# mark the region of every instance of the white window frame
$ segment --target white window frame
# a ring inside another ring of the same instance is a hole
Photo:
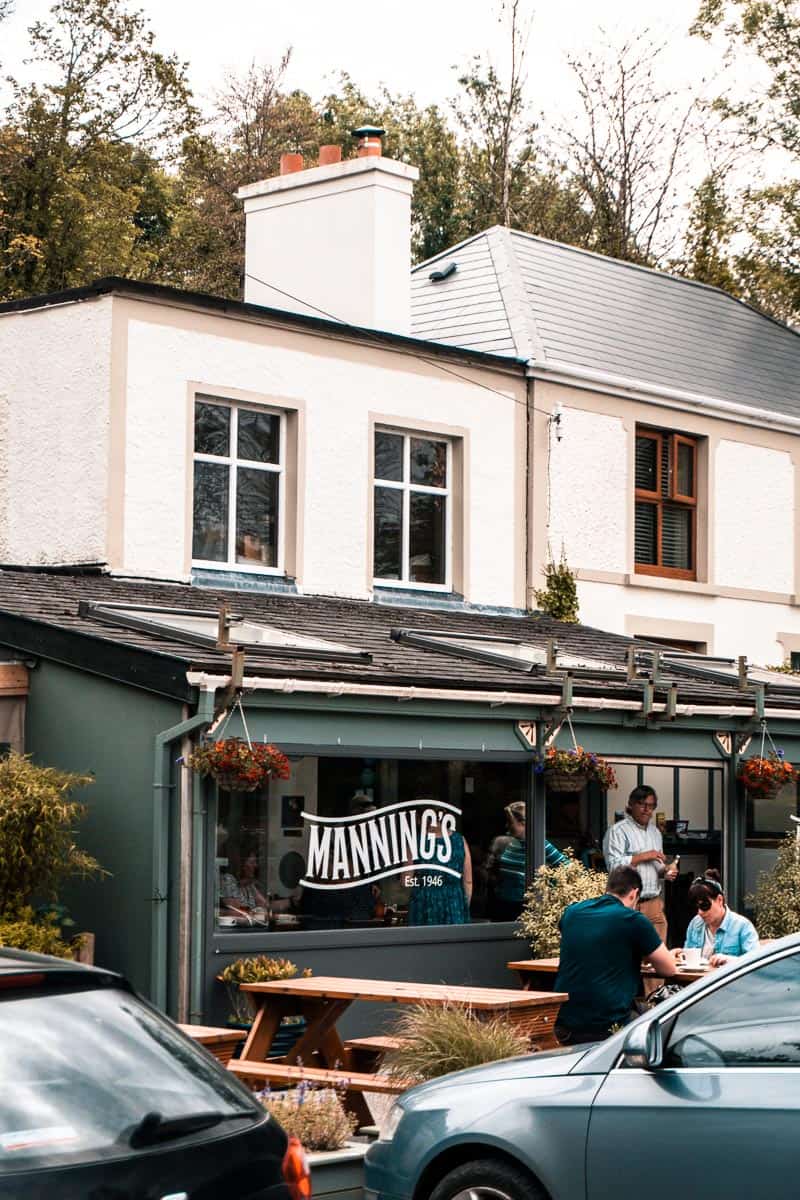
[[[448,593],[452,591],[453,449],[453,440],[443,435],[425,431],[376,425],[373,432],[372,447],[373,473],[373,515],[371,535],[374,556],[376,512],[374,507],[375,491],[378,487],[396,490],[403,492],[401,553],[401,578],[392,579],[375,576],[373,558],[373,586]],[[409,551],[410,547],[410,493],[417,493],[443,496],[445,500],[445,536],[444,540],[445,576],[443,583],[416,582],[410,579]],[[410,480],[410,443],[412,439],[427,440],[444,444],[446,448],[446,484],[444,488],[414,483]],[[388,434],[403,437],[402,481],[380,479],[376,472],[375,441],[378,434]]]
[[[228,501],[227,559],[223,561],[192,558],[192,566],[210,570],[233,571],[240,573],[281,576],[285,574],[285,509],[287,425],[285,411],[264,405],[240,403],[197,392],[192,409],[192,441],[193,447],[197,404],[207,404],[229,409],[230,415],[229,438],[229,452],[227,456],[212,455],[193,451],[193,477],[195,462],[204,462],[229,467]],[[278,502],[277,565],[271,567],[240,562],[236,561],[236,486],[239,467],[278,474]],[[239,458],[235,451],[238,446],[238,413],[245,410],[279,417],[279,452],[278,463],[266,463]],[[194,477],[192,483],[192,543],[194,539]]]

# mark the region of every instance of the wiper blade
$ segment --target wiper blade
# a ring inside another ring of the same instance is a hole
[[[155,1111],[148,1112],[133,1129],[128,1139],[130,1147],[137,1149],[180,1137],[211,1127],[229,1119],[252,1118],[252,1113],[229,1113],[210,1110],[173,1117],[164,1117],[162,1113]]]

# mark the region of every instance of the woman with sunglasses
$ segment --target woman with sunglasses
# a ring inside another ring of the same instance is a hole
[[[708,960],[711,966],[720,966],[731,958],[740,956],[758,947],[759,941],[757,931],[748,919],[732,911],[727,906],[719,872],[714,869],[708,869],[703,876],[695,879],[688,892],[689,904],[697,912],[688,927],[684,949],[700,948],[702,957]]]

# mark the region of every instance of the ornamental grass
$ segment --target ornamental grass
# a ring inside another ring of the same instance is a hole
[[[395,1078],[409,1081],[409,1085],[475,1066],[529,1053],[529,1040],[501,1019],[479,1020],[467,1009],[459,1005],[434,1006],[421,1004],[406,1008],[392,1024],[391,1033],[403,1042],[398,1048],[389,1052],[384,1060],[383,1069]]]

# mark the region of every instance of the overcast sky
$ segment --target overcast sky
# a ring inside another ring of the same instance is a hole
[[[275,63],[288,45],[294,49],[289,85],[303,88],[316,98],[343,69],[368,93],[385,83],[392,91],[413,93],[419,102],[444,102],[456,92],[453,66],[463,66],[472,55],[487,51],[501,70],[505,60],[506,40],[490,0],[240,0],[133,0],[147,14],[161,50],[175,52],[189,63],[191,81],[198,97],[208,96],[228,71],[240,72],[253,60]],[[691,86],[716,69],[717,53],[686,32],[700,5],[697,0],[567,0],[529,0],[534,17],[528,51],[529,98],[536,109],[568,113],[573,99],[565,57],[598,42],[603,27],[614,40],[633,30],[650,29],[657,40],[670,43],[664,67],[671,82]],[[0,50],[4,72],[25,75],[26,26],[49,11],[51,0],[16,0],[16,11],[3,28]]]

